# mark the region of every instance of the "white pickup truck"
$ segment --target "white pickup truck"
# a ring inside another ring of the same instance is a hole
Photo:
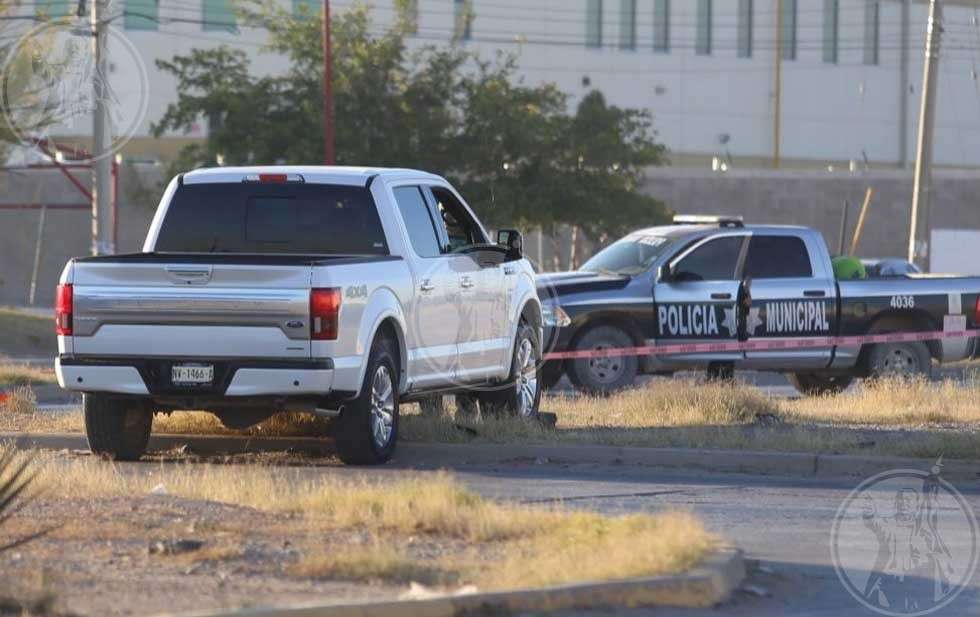
[[[340,459],[349,464],[377,464],[389,460],[396,445],[400,403],[452,392],[462,396],[468,407],[526,416],[536,416],[540,399],[541,315],[532,268],[522,254],[521,234],[512,230],[500,231],[495,244],[455,189],[441,177],[414,170],[293,166],[196,170],[173,178],[163,195],[141,253],[74,259],[65,266],[57,292],[56,318],[59,352],[55,370],[62,388],[83,392],[86,430],[91,451],[117,459],[138,459],[146,450],[154,414],[184,409],[213,411],[225,425],[242,429],[281,411],[305,411],[329,417]]]

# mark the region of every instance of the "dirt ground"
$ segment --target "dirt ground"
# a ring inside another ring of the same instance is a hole
[[[30,603],[49,595],[55,614],[102,615],[143,615],[231,607],[263,605],[273,599],[278,604],[318,601],[332,603],[396,598],[408,588],[402,584],[324,580],[291,576],[287,569],[301,558],[300,547],[314,542],[325,550],[351,550],[350,539],[329,538],[294,516],[266,513],[239,506],[182,499],[164,495],[146,495],[134,497],[93,500],[36,501],[21,513],[32,521],[23,528],[57,527],[50,535],[0,557],[0,570],[12,589],[6,594]],[[203,541],[201,548],[175,556],[156,552],[157,548],[179,540]]]
[[[611,517],[544,507],[498,504],[469,493],[443,472],[422,476],[339,480],[298,468],[338,465],[333,459],[280,454],[197,457],[178,451],[156,455],[140,464],[114,465],[81,452],[33,454],[39,473],[24,507],[0,525],[0,545],[44,531],[47,535],[0,554],[0,617],[83,617],[169,614],[233,608],[308,603],[337,604],[419,597],[422,593],[506,589],[589,579],[606,580],[681,571],[698,562],[718,541],[687,513]],[[596,552],[618,556],[586,572],[582,571],[582,558]]]
[[[298,513],[268,512],[239,505],[189,499],[167,494],[144,494],[96,499],[54,499],[42,493],[4,527],[0,541],[49,528],[49,535],[0,556],[0,617],[22,617],[21,609],[14,609],[11,600],[52,616],[107,616],[146,615],[294,603],[341,603],[396,599],[409,591],[411,581],[331,580],[299,576],[289,572],[312,546],[326,551],[353,551],[370,540],[369,534],[354,534],[320,530]],[[154,455],[151,460],[160,464],[181,463],[237,464],[285,467],[335,465],[337,461],[284,454],[250,455],[205,458],[170,453]],[[202,542],[198,549],[179,552],[180,541]],[[64,451],[59,458],[90,457]],[[420,543],[418,550],[435,550]]]

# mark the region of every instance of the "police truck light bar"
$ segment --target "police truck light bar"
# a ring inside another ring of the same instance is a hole
[[[744,227],[744,221],[742,216],[700,215],[675,215],[672,223],[680,225],[718,225],[722,227]]]

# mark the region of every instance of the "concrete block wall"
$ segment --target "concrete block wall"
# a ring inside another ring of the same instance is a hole
[[[58,205],[86,203],[84,196],[57,170],[0,170],[0,305],[27,306],[40,214],[40,209],[2,209],[3,204],[41,203]],[[52,306],[54,290],[63,267],[71,257],[90,255],[91,239],[91,211],[87,209],[69,209],[47,208],[35,300],[37,306]],[[125,166],[121,168],[118,232],[120,253],[140,250],[161,191],[158,185],[163,179],[162,169],[155,167],[140,169]],[[85,169],[73,172],[85,187],[91,186],[90,173]]]

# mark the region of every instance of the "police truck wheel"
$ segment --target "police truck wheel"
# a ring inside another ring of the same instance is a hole
[[[398,372],[397,355],[392,342],[384,337],[378,337],[373,344],[360,394],[357,399],[345,406],[340,416],[336,421],[335,441],[338,454],[343,463],[355,465],[374,465],[386,463],[393,455],[397,441],[399,413]]]
[[[537,330],[523,319],[519,325],[512,353],[511,371],[507,380],[497,389],[482,393],[478,396],[481,412],[527,418],[537,417],[541,394],[540,378],[541,358],[540,342]]]
[[[121,461],[136,461],[145,453],[151,431],[153,414],[142,401],[94,394],[83,394],[83,403],[86,433],[90,449],[95,454]]]
[[[595,395],[607,395],[619,390],[632,386],[638,373],[639,363],[637,356],[618,356],[612,357],[580,358],[568,361],[567,373],[572,384],[582,392]],[[581,335],[572,346],[573,351],[597,351],[635,346],[634,342],[628,333],[615,326],[602,325],[590,329]]]
[[[887,377],[907,378],[924,377],[928,378],[931,374],[931,356],[927,346],[921,342],[907,342],[905,343],[893,343],[875,344],[872,348],[868,357],[869,376],[878,378]]]
[[[853,376],[841,375],[824,375],[813,373],[790,373],[786,375],[790,383],[799,393],[810,396],[815,396],[839,394],[848,388],[854,380]]]

